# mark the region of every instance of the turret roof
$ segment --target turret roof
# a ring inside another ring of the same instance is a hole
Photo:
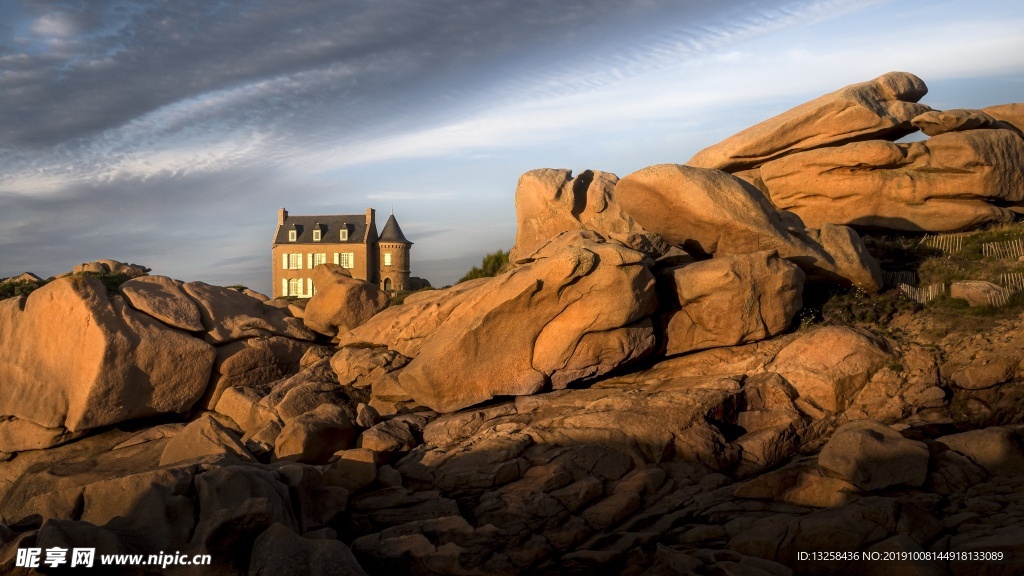
[[[393,213],[392,213],[383,228],[379,238],[379,242],[390,242],[412,244],[404,235]]]

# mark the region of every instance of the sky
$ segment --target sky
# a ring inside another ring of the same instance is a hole
[[[684,163],[699,149],[818,95],[895,70],[916,73],[931,89],[921,102],[938,109],[977,108],[1024,99],[1024,1],[960,0],[560,0],[228,0],[123,1],[117,0],[0,0],[0,278],[31,271],[44,277],[68,271],[77,263],[107,258],[149,266],[155,274],[270,292],[271,242],[279,207],[293,214],[359,214],[374,206],[380,226],[391,209],[412,242],[412,272],[440,286],[452,283],[490,251],[511,248],[515,237],[515,185],[520,174],[535,168],[597,169],[623,176],[651,164]]]

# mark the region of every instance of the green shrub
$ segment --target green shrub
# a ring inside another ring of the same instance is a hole
[[[90,276],[98,279],[103,283],[108,293],[119,293],[119,289],[120,285],[136,276],[129,275],[124,273],[117,273],[109,272],[105,273],[89,272],[81,272],[76,275]]]
[[[498,251],[488,254],[482,259],[482,263],[480,267],[474,266],[468,273],[458,280],[459,283],[474,279],[486,277],[492,277],[506,270],[509,265],[509,253],[506,251],[498,250]]]

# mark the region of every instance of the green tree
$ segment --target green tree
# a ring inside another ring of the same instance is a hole
[[[458,281],[460,283],[469,280],[486,277],[493,277],[505,270],[509,264],[509,255],[508,251],[497,250],[499,251],[487,254],[482,260],[481,266],[475,266],[465,275]]]

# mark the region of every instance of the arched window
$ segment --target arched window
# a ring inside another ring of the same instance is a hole
[[[391,291],[393,288],[392,280],[390,278],[386,278],[384,282],[384,291]]]

